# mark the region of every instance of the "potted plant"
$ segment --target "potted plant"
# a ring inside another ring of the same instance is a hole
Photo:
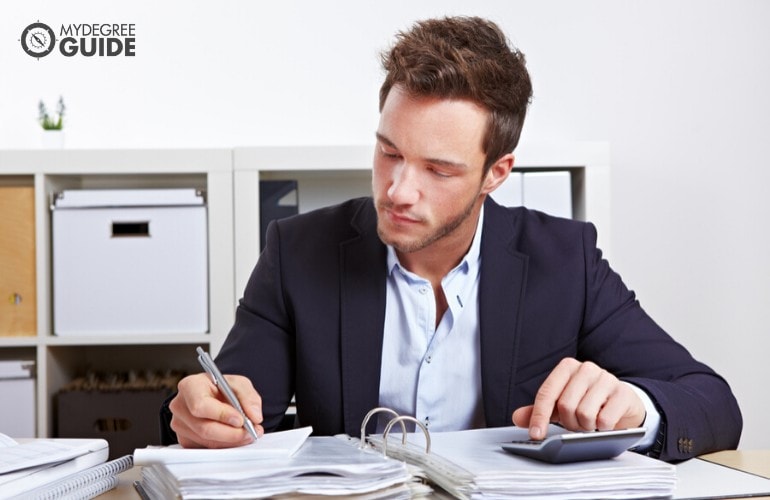
[[[48,110],[44,102],[40,100],[38,105],[39,117],[39,122],[44,131],[43,136],[43,148],[59,148],[63,147],[63,122],[66,106],[61,95],[57,104],[56,112],[49,114]]]

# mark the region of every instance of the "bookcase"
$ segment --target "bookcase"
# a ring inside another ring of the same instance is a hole
[[[41,438],[54,435],[53,397],[68,381],[90,369],[98,371],[119,371],[168,368],[196,372],[200,370],[194,348],[199,344],[217,354],[234,320],[235,308],[260,252],[259,184],[261,180],[296,180],[300,213],[353,197],[371,194],[372,145],[348,146],[302,146],[205,149],[125,150],[0,150],[0,186],[24,186],[33,189],[34,198],[35,272],[36,329],[28,335],[7,335],[0,331],[0,360],[31,360],[36,362],[37,435]],[[195,188],[206,192],[208,227],[209,332],[171,334],[56,336],[52,326],[51,205],[54,194],[64,189]],[[593,221],[599,227],[600,247],[609,252],[610,230],[610,167],[609,146],[605,143],[524,143],[517,151],[515,168],[522,171],[565,170],[571,174],[573,218]]]
[[[31,186],[34,191],[35,252],[36,290],[36,331],[29,335],[0,336],[0,359],[34,360],[36,365],[37,436],[44,437],[53,435],[53,398],[60,388],[87,369],[111,372],[152,369],[199,370],[195,348],[198,344],[210,349],[212,344],[220,344],[234,320],[233,250],[232,150],[66,150],[0,151],[0,185]],[[128,336],[55,336],[52,328],[51,205],[54,194],[64,189],[151,188],[194,188],[206,192],[208,222],[209,332],[202,334],[160,334],[151,332]]]

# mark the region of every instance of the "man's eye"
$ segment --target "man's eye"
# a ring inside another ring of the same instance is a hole
[[[447,178],[451,177],[451,175],[442,171],[431,168],[430,169],[431,173],[441,178]]]

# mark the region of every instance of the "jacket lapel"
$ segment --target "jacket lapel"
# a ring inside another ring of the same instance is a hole
[[[517,366],[517,347],[519,335],[521,312],[527,275],[528,257],[516,250],[515,217],[506,209],[494,202],[490,197],[486,199],[481,248],[481,264],[479,294],[479,307],[482,389],[487,426],[498,426],[511,425],[511,414],[514,409],[514,377]]]
[[[386,248],[381,242],[376,232],[376,213],[370,198],[358,208],[351,223],[358,235],[340,244],[341,294],[341,359],[344,426],[346,433],[353,436],[358,435],[364,415],[378,404],[383,332],[385,313]]]

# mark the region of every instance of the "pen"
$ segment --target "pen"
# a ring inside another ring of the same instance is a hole
[[[211,378],[214,384],[225,396],[233,407],[240,413],[244,420],[244,425],[249,433],[255,441],[259,438],[251,420],[247,417],[236,396],[222,374],[217,367],[210,355],[200,347],[197,347],[198,357],[198,361]]]

